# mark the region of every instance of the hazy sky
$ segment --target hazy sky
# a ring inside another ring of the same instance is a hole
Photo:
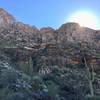
[[[69,16],[74,13],[78,11],[88,11],[93,12],[99,19],[100,17],[100,0],[0,0],[0,7],[5,9],[9,12],[14,16],[15,16],[17,20],[21,21],[27,24],[34,25],[39,28],[47,26],[51,26],[52,27],[57,28],[62,24],[66,22],[68,22]]]

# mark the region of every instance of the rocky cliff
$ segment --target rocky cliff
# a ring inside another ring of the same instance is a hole
[[[64,81],[68,83],[68,85],[72,84],[73,87],[77,87],[78,88],[83,87],[87,88],[88,80],[86,74],[87,76],[87,65],[90,73],[92,73],[93,70],[95,75],[94,86],[95,94],[100,95],[100,44],[100,32],[99,30],[95,30],[84,27],[80,27],[79,24],[75,23],[68,23],[61,25],[61,27],[56,30],[50,27],[46,27],[41,29],[40,30],[35,27],[32,27],[28,25],[16,21],[15,18],[3,9],[0,9],[0,51],[1,55],[0,60],[0,65],[3,65],[4,67],[11,66],[17,70],[19,70],[27,74],[32,75],[34,74],[32,73],[38,73],[43,75],[47,75],[53,72],[53,66],[58,66],[58,68],[62,69],[66,69],[66,74],[64,71],[60,78]],[[83,93],[86,95],[88,91],[88,89]],[[74,76],[76,76],[72,78],[70,75]]]

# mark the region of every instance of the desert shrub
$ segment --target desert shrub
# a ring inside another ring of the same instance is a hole
[[[100,100],[100,96],[86,96],[85,99],[88,100]]]
[[[16,83],[19,76],[18,75],[14,70],[9,69],[5,69],[1,71],[0,80],[0,85],[2,85],[2,87],[7,88],[5,87],[13,88],[13,87]]]

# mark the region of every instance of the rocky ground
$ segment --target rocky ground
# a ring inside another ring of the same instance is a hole
[[[13,16],[4,10],[5,9],[0,8],[0,100],[84,100],[87,98],[91,98],[91,100],[100,100],[99,98],[100,94],[100,32],[99,30],[95,30],[84,27],[80,27],[77,23],[68,23],[61,25],[61,27],[57,29],[56,30],[50,27],[46,27],[39,30],[35,26],[33,27],[30,26],[17,21],[16,20]]]

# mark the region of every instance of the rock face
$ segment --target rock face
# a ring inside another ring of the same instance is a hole
[[[100,40],[99,38],[100,36],[100,32],[95,30],[83,27],[80,27],[79,24],[75,23],[68,23],[61,25],[61,27],[60,28],[56,30],[50,27],[44,28],[43,28],[40,30],[37,29],[37,28],[29,26],[29,25],[24,24],[20,22],[17,22],[13,16],[4,10],[5,9],[0,8],[0,27],[4,27],[0,29],[0,34],[1,32],[0,36],[1,34],[0,38],[5,40],[5,42],[13,41],[18,45],[24,45],[34,47],[35,44],[46,44],[44,43],[51,44],[61,43],[74,42],[87,42],[92,44],[94,43],[99,44]]]
[[[0,9],[0,27],[1,27],[5,28],[6,26],[6,28],[10,25],[14,23],[16,21],[14,17],[3,9],[1,7]]]
[[[85,58],[89,67],[93,64],[95,73],[99,73],[98,75],[96,74],[98,76],[100,75],[100,31],[91,29],[84,27],[80,27],[79,24],[75,23],[68,23],[61,25],[61,27],[60,28],[56,30],[50,27],[43,28],[39,30],[36,28],[16,21],[15,18],[4,10],[2,9],[0,9],[0,52],[5,55],[10,59],[9,64],[12,64],[13,66],[17,66],[17,69],[19,69],[25,72],[30,69],[30,73],[31,71],[33,74],[34,71],[44,74],[48,73],[47,74],[52,72],[51,67],[52,66],[57,66],[61,68],[70,68],[68,67],[75,68],[79,68],[83,66],[84,66],[84,58]],[[100,81],[100,80],[97,82],[98,84]],[[100,85],[98,85],[99,86],[100,88]]]
[[[0,12],[0,39],[1,47],[4,46],[11,46],[9,45],[14,46],[27,45],[31,46],[35,44],[35,42],[36,44],[38,40],[37,39],[41,36],[37,34],[39,34],[39,30],[34,27],[30,27],[29,25],[24,24],[20,22],[17,22],[14,17],[7,12],[3,9],[1,7]]]
[[[56,42],[55,39],[56,34],[54,29],[50,27],[46,27],[48,28],[42,28],[40,31],[42,38],[42,42],[45,43],[52,43],[52,44]]]
[[[68,41],[73,41],[74,43],[75,40],[80,41],[87,42],[91,43],[95,41],[93,39],[95,36],[96,31],[92,29],[81,27],[76,23],[66,23],[68,24],[64,24],[59,28],[58,32],[63,33],[65,33],[65,36]]]
[[[36,52],[44,52],[39,55],[41,59],[42,56],[46,56],[46,58],[49,66],[52,62],[53,65],[66,66],[66,64],[67,62],[78,63],[80,58],[76,57],[75,52],[78,53],[80,52],[80,45],[81,47],[81,49],[86,48],[88,49],[93,48],[90,50],[94,50],[95,54],[94,53],[94,57],[96,54],[99,55],[98,53],[100,49],[100,31],[98,31],[91,29],[83,27],[80,27],[79,24],[75,23],[68,23],[61,25],[61,27],[60,28],[56,30],[50,27],[46,27],[39,30],[35,27],[32,27],[28,25],[16,21],[15,18],[3,9],[1,7],[0,12],[0,27],[4,27],[1,29],[0,30],[0,47],[3,48],[15,48],[24,47],[28,49],[31,48],[34,52],[34,49],[38,51]],[[72,55],[73,53],[73,57],[72,58],[74,59],[78,58],[75,61],[71,59],[71,58],[72,57],[67,55]],[[5,24],[7,24],[7,28],[6,26]],[[79,48],[75,48],[78,46]],[[77,56],[79,56],[78,54]],[[96,58],[95,56],[94,58]],[[38,61],[37,63],[39,63]],[[70,59],[70,62],[69,60]]]

